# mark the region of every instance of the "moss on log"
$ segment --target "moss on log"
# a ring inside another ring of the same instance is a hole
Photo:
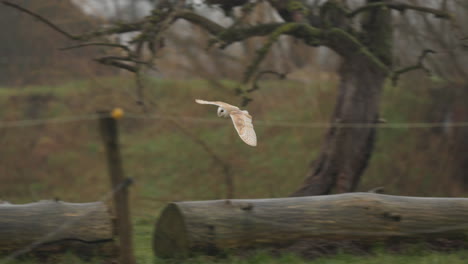
[[[239,200],[225,200],[182,202],[170,203],[163,211],[156,224],[153,240],[153,250],[158,257],[184,257],[196,253],[215,253],[226,249],[241,248],[249,248],[268,245],[287,245],[303,239],[351,240],[376,241],[403,238],[422,238],[438,236],[446,238],[451,237],[464,237],[468,232],[468,198],[430,198],[395,196],[370,193],[349,193],[345,194],[271,199]]]
[[[116,248],[114,242],[114,235],[111,217],[105,204],[101,202],[85,203],[69,203],[58,201],[39,201],[41,202],[17,205],[6,203],[0,204],[0,252],[3,254],[9,254],[17,252],[28,253],[39,253],[46,254],[70,251],[75,252],[84,257],[93,256],[107,256],[111,257],[116,255]]]

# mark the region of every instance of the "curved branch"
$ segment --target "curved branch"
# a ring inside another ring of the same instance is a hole
[[[249,4],[249,0],[205,0],[204,2],[209,5],[219,5],[226,15],[229,15],[234,7],[238,7],[243,6]]]
[[[339,28],[333,28],[326,32],[327,35],[326,40],[329,47],[330,47],[343,57],[346,57],[350,54],[359,53],[367,58],[383,71],[389,74],[391,71],[385,63],[381,60],[370,50],[353,35]]]
[[[97,58],[92,60],[104,65],[108,65],[123,69],[129,71],[133,73],[137,73],[137,68],[134,66],[121,62],[118,60],[112,57],[104,57],[100,58]]]
[[[406,10],[412,10],[420,12],[433,14],[435,17],[445,19],[451,19],[452,17],[450,14],[443,11],[437,9],[419,6],[411,5],[403,3],[380,2],[376,3],[373,3],[362,6],[354,10],[346,15],[351,18],[363,12],[376,8],[385,7],[397,10],[403,12]]]
[[[270,34],[287,23],[274,23],[262,24],[246,27],[234,27],[226,28],[215,22],[191,11],[183,10],[174,15],[175,19],[183,19],[201,27],[217,39],[214,41],[219,41],[223,43],[221,47],[224,48],[228,46],[233,43],[240,41],[245,40],[252,37],[265,36]]]
[[[236,18],[237,17],[232,18],[234,19],[234,21],[230,27],[233,28],[238,26],[245,21],[248,16],[252,13],[257,5],[261,3],[260,1],[255,1],[257,2],[249,2],[241,6],[241,12],[242,12],[240,16]]]
[[[266,71],[261,71],[257,73],[252,83],[252,87],[244,92],[241,88],[237,88],[236,91],[239,95],[240,93],[242,98],[241,105],[243,107],[247,106],[249,102],[253,101],[254,100],[247,95],[247,94],[259,89],[260,89],[260,87],[258,83],[261,77],[266,74],[270,74],[278,76],[279,79],[285,79],[287,74],[288,73],[279,73],[275,71],[271,70],[264,70]]]
[[[128,47],[124,45],[115,43],[97,42],[92,42],[90,43],[85,43],[77,45],[61,48],[59,49],[62,50],[66,50],[78,48],[90,46],[99,46],[114,47],[121,48],[129,52],[130,51],[129,47]]]
[[[428,49],[424,49],[418,59],[417,64],[409,66],[393,71],[391,79],[392,79],[392,83],[395,87],[399,79],[400,75],[411,71],[420,69],[424,70],[427,74],[431,74],[430,70],[425,67],[423,63],[427,55],[432,53],[436,53],[435,51]]]
[[[117,34],[130,32],[140,30],[143,24],[143,21],[134,22],[134,23],[117,24],[107,28],[86,33],[78,35],[71,34],[64,30],[47,19],[38,14],[19,5],[12,3],[8,1],[1,1],[5,5],[11,7],[29,15],[37,19],[59,33],[72,40],[79,41],[85,41],[94,38],[107,35]]]
[[[86,41],[101,36],[137,31],[142,31],[134,40],[137,44],[136,56],[131,56],[135,65],[130,65],[121,62],[115,58],[99,58],[95,60],[101,63],[115,66],[133,72],[139,71],[141,48],[146,41],[151,45],[155,36],[164,31],[174,22],[178,19],[184,19],[201,27],[215,37],[216,41],[222,42],[221,48],[224,48],[235,42],[258,36],[269,36],[268,40],[258,53],[252,64],[248,67],[244,77],[244,83],[249,81],[273,44],[282,35],[289,35],[302,40],[308,45],[313,46],[325,45],[333,49],[343,56],[349,56],[355,54],[363,55],[380,68],[387,73],[391,72],[385,64],[362,43],[354,34],[339,28],[322,29],[303,23],[276,23],[262,24],[245,27],[233,27],[227,28],[213,21],[191,11],[178,9],[170,10],[163,14],[156,11],[144,19],[138,22],[117,24],[106,28],[79,35],[75,35],[68,33],[41,16],[18,5],[2,0],[3,4],[15,8],[36,18],[58,32],[75,41]],[[370,8],[375,8],[377,4],[370,4],[350,13],[356,14]],[[378,6],[386,6],[396,8],[402,8],[398,4],[377,3]],[[423,8],[421,9],[438,14],[438,10]],[[88,43],[76,46],[76,47],[92,45]],[[406,8],[415,8],[411,6],[402,5]],[[163,26],[157,25],[163,22]]]
[[[352,34],[339,28],[333,28],[326,30],[321,29],[302,23],[275,23],[263,24],[246,27],[226,28],[208,19],[190,11],[181,11],[175,17],[184,19],[205,29],[211,34],[215,36],[216,40],[223,43],[220,47],[224,48],[233,43],[253,37],[264,36],[270,35],[270,39],[259,52],[256,60],[261,60],[279,35],[289,35],[302,40],[308,45],[313,46],[325,45],[333,49],[343,56],[354,53],[359,53],[365,56],[383,71],[390,73],[390,69],[362,43]],[[255,68],[258,63],[254,62],[251,67]],[[244,77],[244,82],[250,78],[250,76]],[[248,72],[252,71],[249,68]]]
[[[215,22],[191,11],[185,10],[183,10],[178,12],[174,15],[175,19],[184,19],[203,28],[211,34],[216,35],[220,33],[225,30],[226,30],[226,28]]]
[[[11,7],[29,15],[37,19],[50,27],[68,38],[73,40],[77,40],[78,38],[79,37],[70,34],[64,30],[59,27],[40,15],[33,12],[16,4],[6,1],[2,1],[3,4],[7,6]]]
[[[278,39],[281,35],[293,32],[297,29],[300,24],[292,23],[286,23],[281,26],[277,28],[274,32],[272,32],[266,42],[261,48],[257,50],[256,56],[252,62],[247,68],[244,74],[243,83],[248,83],[260,64],[264,59],[268,53],[272,46]]]
[[[257,70],[261,62],[263,61],[273,45],[279,38],[281,35],[286,34],[292,32],[297,29],[300,24],[292,23],[286,23],[276,29],[273,33],[271,33],[267,41],[261,48],[256,51],[256,55],[252,62],[246,69],[242,83],[247,84]],[[241,88],[236,89],[237,93],[243,96],[242,106],[245,106],[252,100],[245,95],[248,93],[258,89],[258,85],[257,81],[261,74],[258,74],[256,79],[253,83],[252,88],[245,90]]]
[[[321,37],[322,30],[303,23],[286,23],[282,22],[278,23],[272,23],[262,24],[246,27],[240,27],[226,28],[211,20],[190,11],[185,10],[177,13],[175,17],[179,19],[184,19],[201,27],[217,38],[217,41],[223,42],[223,48],[228,46],[233,43],[253,37],[266,36],[271,34],[280,28],[287,29],[281,34],[290,35],[302,39],[308,43],[306,44],[317,46],[321,43],[316,41]]]
[[[144,24],[144,21],[136,21],[138,22],[128,23],[116,24],[106,28],[99,30],[93,31],[79,35],[76,35],[76,39],[74,40],[84,41],[103,36],[132,32],[141,30]]]
[[[281,73],[271,70],[266,70],[258,72],[253,80],[253,83],[252,88],[248,89],[249,90],[245,91],[249,93],[254,91],[260,89],[260,87],[258,83],[260,79],[263,75],[269,74],[277,76],[280,80],[285,79],[287,75],[287,73]]]

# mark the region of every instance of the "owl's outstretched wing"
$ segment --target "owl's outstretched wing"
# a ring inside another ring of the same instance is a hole
[[[207,104],[214,105],[222,107],[226,109],[238,109],[238,107],[232,105],[219,101],[208,101],[197,99],[195,99],[195,102],[199,104]]]
[[[252,117],[247,113],[246,112],[237,110],[238,111],[232,111],[230,114],[232,120],[235,128],[239,135],[242,140],[247,144],[251,146],[256,146],[257,144],[257,139],[255,131],[253,127],[252,121]]]

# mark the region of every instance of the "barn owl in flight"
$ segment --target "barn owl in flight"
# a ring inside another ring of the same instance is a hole
[[[257,141],[256,134],[253,127],[252,120],[252,116],[245,110],[241,110],[237,107],[223,102],[217,101],[208,101],[197,99],[195,101],[200,104],[209,104],[218,106],[217,113],[218,117],[226,117],[230,116],[233,122],[234,126],[240,137],[245,143],[251,146],[257,146]]]

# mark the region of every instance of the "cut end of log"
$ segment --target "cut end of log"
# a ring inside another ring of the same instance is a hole
[[[188,254],[188,243],[187,232],[185,222],[182,214],[178,208],[174,203],[170,203],[163,211],[156,225],[153,240],[153,249],[157,256],[164,258],[171,257],[186,257]]]
[[[286,198],[247,200],[224,200],[181,202],[170,203],[163,211],[158,220],[154,233],[153,248],[156,256],[166,258],[179,258],[201,253],[212,255],[227,250],[240,250],[261,247],[286,247],[301,241],[330,241],[339,243],[343,241],[359,241],[363,243],[441,238],[466,239],[468,228],[466,221],[468,214],[468,198],[430,198],[395,196],[370,193],[348,193],[334,195]]]

